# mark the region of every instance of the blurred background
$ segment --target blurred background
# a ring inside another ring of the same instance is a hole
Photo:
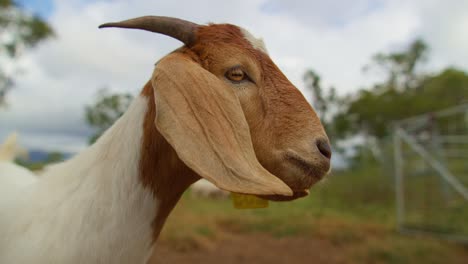
[[[164,36],[135,31],[96,29],[99,24],[145,15],[173,16],[199,23],[232,23],[243,27],[264,40],[271,57],[285,74],[306,96],[321,118],[333,145],[332,171],[325,181],[314,187],[308,197],[287,203],[270,203],[269,209],[235,210],[227,194],[215,190],[189,189],[168,219],[152,261],[159,263],[468,263],[468,2],[463,0],[377,0],[281,1],[277,0],[221,1],[40,0],[0,0],[0,141],[17,130],[21,145],[29,151],[29,158],[18,159],[18,163],[34,170],[40,170],[47,164],[67,159],[91,143],[123,113],[131,100],[147,81],[157,60],[180,45],[177,41]]]

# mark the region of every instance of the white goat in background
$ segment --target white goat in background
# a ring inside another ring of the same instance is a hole
[[[205,179],[200,179],[200,180],[192,184],[190,188],[191,192],[191,194],[195,197],[208,198],[221,199],[225,199],[229,197],[229,192],[228,192],[217,187],[212,183]]]
[[[52,166],[39,180],[14,194],[14,199],[0,205],[0,263],[144,263],[148,258],[166,219],[184,191],[194,182],[201,178],[205,178],[220,188],[232,192],[251,194],[274,200],[292,200],[306,195],[309,188],[323,177],[329,170],[331,153],[327,137],[318,117],[299,91],[287,79],[270,59],[262,42],[243,29],[229,24],[200,25],[173,18],[148,16],[100,26],[142,29],[167,35],[182,41],[185,45],[158,61],[150,80],[122,117],[100,137],[97,142],[68,161]],[[2,185],[0,192],[10,187]]]
[[[27,158],[28,154],[27,150],[19,146],[18,141],[18,136],[16,132],[13,132],[5,139],[3,143],[0,147],[0,161],[12,162],[16,158],[20,157],[21,158]]]
[[[38,179],[35,174],[29,170],[14,163],[15,158],[19,157],[26,158],[28,154],[26,150],[18,145],[18,138],[17,133],[13,133],[8,136],[4,142],[0,147],[0,186],[5,186],[0,193],[0,202],[8,199],[18,189],[33,183]]]

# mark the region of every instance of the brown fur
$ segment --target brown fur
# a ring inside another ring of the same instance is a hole
[[[199,55],[202,64],[206,69],[222,78],[223,62],[228,61],[232,58],[239,57],[253,66],[251,70],[255,72],[257,89],[256,93],[245,96],[243,92],[239,92],[239,97],[251,130],[251,134],[257,156],[263,166],[276,175],[285,174],[285,170],[277,160],[281,158],[272,158],[272,149],[284,149],[292,146],[299,147],[302,152],[317,153],[315,141],[301,142],[303,146],[298,146],[298,139],[309,138],[328,140],[319,118],[300,92],[284,75],[274,63],[267,54],[255,48],[246,40],[238,27],[227,24],[204,26],[198,32],[198,42],[190,49]],[[319,165],[316,172],[311,173],[318,177],[302,177],[300,185],[296,177],[279,177],[294,189],[301,190],[306,185],[313,185],[322,174],[330,168],[328,164]],[[310,157],[310,161],[319,163],[320,157]]]
[[[144,134],[141,148],[140,171],[140,177],[143,185],[151,189],[153,193],[159,202],[157,211],[158,213],[153,224],[154,240],[155,242],[168,215],[175,205],[184,191],[194,182],[200,178],[179,159],[175,151],[161,135],[155,127],[154,122],[156,115],[156,108],[154,100],[154,89],[149,81],[140,94],[148,98],[148,108],[145,118],[143,131]]]
[[[256,157],[265,168],[283,181],[296,192],[290,199],[297,198],[306,195],[304,191],[320,179],[329,170],[329,163],[322,158],[316,147],[316,139],[328,140],[318,117],[299,91],[295,88],[266,54],[254,48],[244,37],[240,29],[232,24],[201,26],[197,32],[196,42],[190,47],[184,47],[176,51],[197,63],[222,81],[232,85],[224,77],[225,72],[230,66],[242,65],[252,79],[254,83],[239,84],[233,88],[241,104],[243,113],[247,122]],[[145,118],[140,167],[140,176],[143,184],[152,190],[158,201],[158,214],[154,222],[154,241],[159,234],[166,218],[185,190],[200,177],[181,160],[174,149],[155,127],[156,111],[153,85],[148,81],[141,94],[148,98],[148,110]],[[313,168],[308,167],[291,169],[292,165],[288,161],[292,156],[295,163],[315,164]],[[304,161],[297,161],[294,157],[302,157]],[[274,195],[267,198],[275,199]]]

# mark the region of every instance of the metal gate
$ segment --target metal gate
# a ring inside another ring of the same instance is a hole
[[[397,220],[399,231],[406,233],[426,233],[468,243],[468,181],[468,104],[458,106],[441,111],[422,115],[399,121],[395,126],[394,135],[394,150]]]

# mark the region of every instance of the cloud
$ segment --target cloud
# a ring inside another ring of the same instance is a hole
[[[84,105],[91,103],[98,88],[106,86],[115,91],[137,93],[149,78],[155,61],[182,44],[177,41],[164,36],[138,31],[115,29],[98,30],[98,24],[149,14],[179,17],[199,23],[214,22],[229,22],[246,28],[254,34],[263,38],[272,58],[284,72],[288,78],[309,96],[302,83],[302,76],[306,69],[312,68],[320,73],[326,86],[333,85],[343,94],[371,84],[376,79],[362,74],[361,69],[374,53],[402,47],[419,35],[428,41],[431,51],[429,69],[436,70],[449,65],[456,65],[464,69],[468,68],[468,35],[464,33],[468,27],[468,5],[466,1],[419,0],[415,1],[392,0],[322,1],[288,1],[266,0],[240,1],[132,1],[128,0],[110,1],[56,0],[47,18],[58,35],[23,56],[20,63],[26,73],[17,79],[17,85],[9,97],[11,108],[0,113],[0,135],[16,129],[34,139],[34,132],[55,135],[71,135],[85,139],[90,133],[83,120]],[[51,144],[52,140],[32,140],[36,142],[44,142],[43,147],[61,147]]]
[[[434,70],[450,65],[462,68],[465,71],[468,67],[468,52],[466,51],[468,46],[468,36],[467,32],[468,26],[468,1],[458,1],[454,0],[444,1],[424,1],[420,0],[415,8],[419,17],[421,18],[421,26],[419,29],[418,34],[429,43],[431,53],[430,59],[431,63],[430,67]]]
[[[350,21],[364,16],[382,7],[385,1],[379,0],[357,0],[353,1],[333,0],[326,1],[314,0],[310,1],[296,0],[285,1],[277,0],[268,0],[261,6],[264,11],[278,14],[285,13],[292,14],[291,19],[298,20],[305,24],[318,26],[321,27],[336,27],[345,26]]]

